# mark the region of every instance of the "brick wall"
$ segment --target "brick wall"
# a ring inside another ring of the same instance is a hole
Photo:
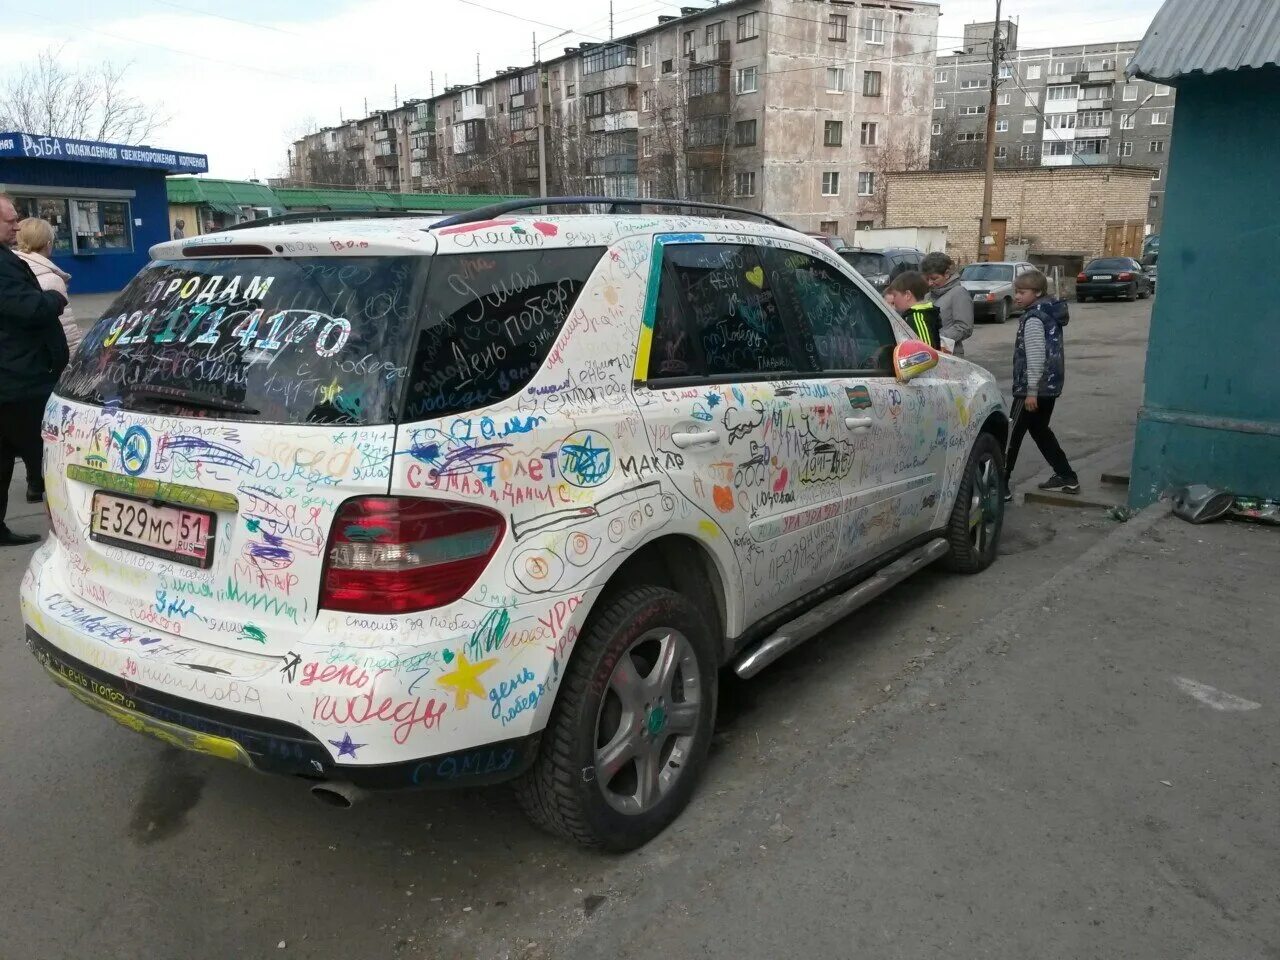
[[[1151,184],[1151,171],[1126,167],[1075,167],[998,170],[994,179],[992,217],[1007,219],[1007,240],[1029,240],[1031,256],[1092,258],[1103,255],[1108,224],[1146,224]],[[981,171],[924,171],[887,174],[886,226],[947,226],[949,255],[961,264],[977,260],[984,178]]]

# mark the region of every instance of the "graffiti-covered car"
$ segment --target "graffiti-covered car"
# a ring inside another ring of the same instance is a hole
[[[1001,456],[1007,427],[996,382],[977,366],[924,348],[837,253],[779,224],[638,214],[534,216],[510,204],[440,221],[414,219],[266,225],[164,244],[88,334],[48,404],[43,423],[52,536],[35,555],[20,590],[29,646],[50,677],[83,702],[170,744],[310,781],[317,796],[348,803],[364,789],[458,786],[509,780],[536,823],[587,844],[625,850],[651,839],[687,804],[707,758],[722,666],[747,677],[897,581],[937,559],[962,572],[980,572],[994,559],[1002,523]]]

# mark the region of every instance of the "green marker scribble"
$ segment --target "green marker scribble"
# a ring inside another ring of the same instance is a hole
[[[243,629],[242,636],[260,643],[266,643],[266,633],[260,628],[251,624],[246,624]]]

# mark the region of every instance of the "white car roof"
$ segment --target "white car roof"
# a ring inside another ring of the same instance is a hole
[[[530,249],[528,238],[536,235],[538,247],[605,246],[627,236],[660,234],[727,234],[782,238],[830,253],[830,249],[802,233],[764,222],[708,217],[633,214],[535,215],[522,212],[431,230],[431,226],[445,218],[438,216],[413,216],[279,224],[244,228],[155,244],[149,251],[154,260],[183,259],[185,250],[227,247],[259,246],[287,256],[374,256],[514,250]],[[242,248],[228,255],[245,255]]]

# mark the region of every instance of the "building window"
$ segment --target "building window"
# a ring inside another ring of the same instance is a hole
[[[875,173],[871,171],[863,171],[858,174],[858,192],[859,196],[870,196],[874,195],[875,189]]]
[[[756,176],[754,172],[739,172],[735,174],[734,195],[737,197],[754,197],[756,190]]]
[[[641,47],[641,66],[647,68],[652,66],[652,59],[653,47],[651,43],[645,44]]]
[[[1011,67],[1007,64],[1001,64],[999,67],[998,77],[1001,79],[1009,79],[1012,74]]]
[[[884,20],[882,17],[869,17],[865,22],[865,42],[869,44],[883,44],[885,35]]]
[[[1026,80],[1040,80],[1042,75],[1042,65],[1028,65],[1026,68]]]
[[[987,109],[985,105],[968,105],[960,108],[959,112],[960,116],[973,116],[984,115]]]
[[[1007,119],[997,119],[995,126],[995,131],[999,133],[1008,132],[1009,127],[1009,123]]]
[[[1165,140],[1153,140],[1149,142],[1149,153],[1156,154],[1163,154],[1165,151]]]
[[[839,220],[826,220],[819,223],[819,232],[827,236],[838,236],[839,232]]]
[[[737,40],[740,42],[758,37],[757,18],[757,14],[753,12],[739,16],[737,19]]]
[[[845,82],[845,68],[828,67],[826,71],[827,87],[827,93],[843,93],[846,91]]]
[[[861,124],[860,137],[860,142],[862,146],[878,146],[878,123],[874,122],[864,122]]]
[[[1130,141],[1124,141],[1120,143],[1119,156],[1122,157],[1133,157],[1133,143]]]
[[[683,32],[682,43],[682,53],[687,55],[695,51],[695,34],[693,30]]]
[[[838,172],[824,172],[822,175],[822,182],[821,191],[823,196],[833,197],[839,195],[840,175]]]
[[[863,230],[869,230],[874,228],[874,220],[856,220],[855,229],[860,231]]]
[[[720,21],[707,26],[705,30],[705,44],[710,45],[719,44],[724,38],[723,34],[724,22]]]
[[[945,109],[945,99],[942,97],[936,97],[934,103],[934,110],[940,110]]]
[[[1169,86],[1161,84],[1155,84],[1154,96],[1161,97],[1170,95],[1171,89]]]
[[[14,196],[13,201],[19,217],[23,219],[34,217],[44,219],[54,227],[54,244],[53,253],[58,254],[69,254],[73,253],[71,234],[71,224],[68,209],[69,200],[61,198],[28,197]]]
[[[566,96],[570,98],[574,97],[576,94],[576,84],[568,84],[566,90]]]
[[[995,155],[995,159],[1001,161],[1005,161],[1008,159],[1007,150],[1007,146],[1001,145],[996,147]]]
[[[756,144],[757,140],[757,122],[754,118],[753,120],[739,121],[735,124],[735,142],[737,146],[752,146]]]
[[[843,134],[843,123],[840,121],[826,121],[824,125],[824,146],[841,146]]]
[[[1060,130],[1075,129],[1077,125],[1077,115],[1073,114],[1051,114],[1046,117],[1046,128],[1054,130]]]
[[[1130,83],[1123,86],[1122,95],[1123,101],[1132,102],[1138,100],[1138,88],[1137,84]]]
[[[997,94],[997,105],[1002,106],[1008,106],[1011,102],[1011,94],[1007,92]]]
[[[941,135],[942,131],[942,124],[939,122],[933,122],[931,130],[931,136],[937,136]]]
[[[589,117],[596,117],[605,115],[605,93],[588,94],[585,99],[585,115]]]
[[[940,70],[935,70],[934,79],[935,84],[944,84],[948,82],[948,75],[946,71],[939,69]]]
[[[652,179],[644,180],[642,196],[647,199],[651,199],[655,197],[655,183]]]
[[[1153,181],[1161,181],[1161,171],[1158,167],[1154,172],[1152,176]]]
[[[618,45],[612,45],[605,47],[594,49],[583,57],[582,71],[584,75],[590,75],[623,66],[634,65],[635,60],[634,48]]]
[[[848,19],[846,15],[841,15],[833,14],[828,16],[829,30],[828,40],[843,42],[847,41]]]
[[[125,201],[87,199],[70,199],[70,236],[72,252],[78,255],[90,255],[102,251],[132,251],[134,247],[129,203]],[[58,242],[60,230],[55,229],[55,246]]]
[[[1149,208],[1155,209],[1154,208],[1158,207],[1159,201],[1159,197],[1154,195],[1149,198]]]
[[[1072,141],[1056,141],[1047,143],[1046,152],[1046,156],[1067,156],[1071,155],[1073,147]]]
[[[642,157],[649,158],[653,156],[653,135],[647,135],[642,138]]]
[[[1057,76],[1062,76],[1074,72],[1074,63],[1069,61],[1055,61],[1051,67],[1051,74]]]
[[[1022,129],[1023,134],[1032,134],[1036,133],[1038,125],[1038,121],[1034,118],[1023,120]]]
[[[1168,111],[1152,111],[1150,121],[1151,125],[1165,125],[1168,121]]]
[[[717,70],[710,68],[702,68],[690,71],[688,83],[688,96],[693,97],[717,93],[719,89],[719,74]]]
[[[1075,141],[1074,148],[1075,155],[1094,156],[1107,156],[1109,152],[1109,138],[1090,138]]]
[[[645,112],[652,112],[653,108],[653,90],[647,89],[641,92],[641,109]]]
[[[728,134],[728,118],[724,115],[712,115],[690,121],[687,136],[687,145],[691,147],[697,147],[721,145],[727,144]]]
[[[661,72],[664,74],[669,74],[673,72],[673,59],[663,60],[661,66]]]
[[[1063,85],[1049,86],[1047,92],[1047,102],[1056,102],[1079,99],[1079,90],[1078,86],[1070,84]]]
[[[1039,106],[1039,92],[1027,92],[1025,95],[1025,106],[1034,108]]]
[[[882,95],[882,73],[879,71],[869,71],[864,71],[864,75],[863,95],[869,97],[878,97]]]
[[[1080,127],[1088,128],[1105,127],[1109,127],[1112,122],[1112,112],[1109,110],[1092,110],[1079,112],[1078,123]]]
[[[1020,147],[1020,159],[1023,161],[1028,161],[1036,159],[1037,153],[1035,145],[1024,145]]]
[[[986,88],[988,81],[982,78],[976,79],[964,79],[960,81],[960,89],[965,90],[978,89],[982,89]]]
[[[979,142],[985,142],[985,131],[979,131],[977,132],[962,132],[957,134],[956,138],[956,142],[960,143]]]
[[[758,67],[752,66],[738,69],[736,76],[736,92],[739,94],[748,94],[758,92]]]
[[[1135,115],[1131,113],[1126,115],[1122,116],[1120,126],[1121,130],[1131,130],[1135,129]]]

